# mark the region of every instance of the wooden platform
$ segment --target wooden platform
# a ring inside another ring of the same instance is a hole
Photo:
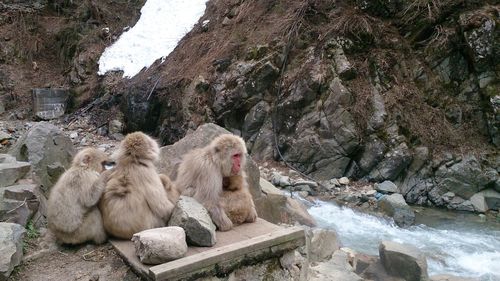
[[[303,227],[292,227],[286,228],[275,225],[259,218],[256,222],[238,226],[227,232],[217,232],[217,244],[212,247],[189,247],[186,257],[177,260],[154,266],[148,266],[141,263],[135,253],[133,242],[124,240],[110,240],[116,250],[133,269],[144,278],[150,280],[192,280],[205,276],[228,273],[240,266],[254,264],[260,261],[281,255],[285,252],[296,248],[305,244],[305,235]]]

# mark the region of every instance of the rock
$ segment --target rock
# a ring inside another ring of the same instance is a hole
[[[500,193],[492,189],[487,189],[480,192],[480,193],[484,198],[488,209],[499,211],[500,209]]]
[[[35,190],[37,186],[33,184],[24,184],[18,185],[11,186],[4,188],[4,196],[3,194],[4,199],[16,200],[21,202],[26,200],[29,208],[34,211],[37,211],[39,203],[37,198]]]
[[[270,194],[283,195],[283,191],[282,191],[266,180],[262,178],[260,180],[260,185],[262,192],[266,194]]]
[[[77,132],[74,132],[70,133],[69,137],[73,140],[77,139],[78,137],[78,133]]]
[[[177,167],[180,162],[183,155],[192,149],[206,146],[216,137],[222,134],[231,133],[220,126],[211,123],[207,123],[199,127],[193,132],[172,145],[165,146],[160,149],[160,158],[158,162],[158,168],[160,173],[164,173],[170,176],[173,181],[176,177]],[[257,166],[253,160],[247,154],[247,164],[245,167],[250,191],[255,201],[255,199],[261,196],[260,183],[259,181],[260,177],[260,173]]]
[[[483,168],[475,156],[470,155],[463,158],[463,160],[448,167],[445,165],[441,165],[435,173],[435,178],[437,185],[437,187],[444,191],[450,191],[463,198],[468,199],[476,193],[490,185],[494,184],[498,177],[498,173],[490,169]]]
[[[12,138],[13,137],[9,134],[2,131],[0,131],[0,142],[4,140],[8,140]]]
[[[338,179],[339,184],[342,185],[348,185],[350,182],[348,178],[346,177],[340,177],[342,178]]]
[[[0,164],[5,163],[3,164],[11,163],[15,163],[17,162],[16,158],[11,155],[7,154],[0,154]]]
[[[272,194],[268,194],[255,200],[254,201],[257,211],[259,217],[276,224],[278,223],[293,224],[297,222],[304,225],[315,226],[316,222],[312,216],[307,212],[307,208],[303,204],[296,200],[284,195]]]
[[[388,215],[394,218],[396,224],[401,227],[407,227],[413,224],[415,220],[415,216],[414,212],[411,207],[407,205],[402,195],[395,193],[395,194],[383,196],[378,202],[378,205],[381,210]]]
[[[335,48],[333,51],[333,56],[335,64],[335,70],[336,72],[342,80],[350,80],[356,77],[356,71],[355,69],[349,61],[346,56],[342,48]]]
[[[27,174],[31,167],[30,163],[24,162],[18,162],[14,163],[0,163],[0,187],[8,186],[13,184],[23,177]]]
[[[37,123],[26,133],[18,140],[11,150],[11,154],[15,156],[18,160],[31,162],[33,173],[33,178],[36,182],[41,184],[42,191],[47,195],[50,189],[55,183],[60,175],[58,174],[49,175],[48,166],[53,165],[57,165],[68,168],[75,153],[74,148],[70,139],[62,133],[60,129],[50,123],[44,122]]]
[[[311,267],[311,272],[309,280],[320,281],[326,280],[339,281],[362,281],[363,279],[354,273],[352,266],[348,262],[348,258],[347,253],[339,250],[335,252],[331,259],[325,262],[322,262],[315,266]]]
[[[246,140],[248,140],[257,133],[258,133],[266,118],[270,110],[270,107],[268,103],[264,101],[260,101],[248,112],[244,119],[242,130],[242,137]]]
[[[181,196],[174,209],[168,224],[170,226],[181,226],[185,231],[188,244],[196,246],[207,246],[209,247],[215,245],[216,241],[216,235],[215,233],[216,227],[212,221],[208,212],[201,204],[191,197]]]
[[[340,248],[339,242],[337,236],[338,236],[336,232],[332,230],[316,228],[308,230],[307,234],[310,238],[309,251],[309,256],[310,262],[321,262],[326,260],[330,258],[334,252]]]
[[[473,278],[468,278],[455,276],[447,274],[442,274],[438,275],[434,275],[430,277],[430,281],[479,281],[479,279]]]
[[[397,186],[391,181],[385,181],[381,183],[376,183],[374,186],[377,191],[381,193],[386,194],[398,193],[399,191]]]
[[[428,281],[427,264],[426,259],[423,253],[415,247],[390,241],[382,241],[379,247],[379,255],[383,265],[389,274],[403,278],[407,281]]]
[[[30,218],[32,217],[35,210],[30,209],[28,203],[23,201],[19,201],[7,199],[2,199],[4,200],[0,200],[0,221],[14,223],[19,224],[25,226]]]
[[[300,276],[302,267],[303,268],[308,268],[309,267],[307,263],[308,263],[307,259],[302,256],[299,252],[298,250],[291,250],[293,251],[289,251],[284,254],[279,259],[280,264],[282,268],[290,272],[291,272],[292,276]],[[294,277],[290,279],[294,280]],[[251,280],[249,279],[243,279],[246,280]]]
[[[272,172],[271,179],[271,183],[276,186],[284,187],[289,186],[291,185],[290,178],[287,176],[283,176],[277,172]]]
[[[119,133],[112,133],[114,134],[109,134],[109,138],[113,140],[120,141],[121,141],[125,138],[123,134]]]
[[[20,225],[12,223],[0,222],[0,280],[7,280],[12,271],[13,271],[14,267],[20,264],[23,256],[23,251],[22,247],[23,243],[23,240],[26,230]]]
[[[295,182],[294,181],[294,186],[298,186],[305,185],[309,186],[311,188],[318,188],[319,184],[313,181],[299,180]]]
[[[383,160],[376,165],[369,174],[369,178],[373,180],[378,182],[386,180],[395,180],[399,175],[410,163],[412,159],[411,154],[406,144],[402,143],[397,147],[393,149],[385,155]]]
[[[370,172],[373,167],[383,159],[385,152],[387,148],[384,142],[377,137],[371,136],[364,148],[363,152],[360,159],[358,162],[358,164],[360,171],[354,176],[361,177],[365,175]]]
[[[377,192],[376,190],[369,190],[365,192],[365,196],[366,195],[370,197],[374,197]]]
[[[188,247],[187,247],[185,231],[180,227],[174,226],[168,227],[150,229],[142,231],[133,235],[132,240],[134,244],[137,255],[142,263],[147,264],[158,264],[163,263],[183,257],[186,255]]]

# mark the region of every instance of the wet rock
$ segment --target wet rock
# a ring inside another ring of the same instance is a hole
[[[384,194],[388,194],[397,193],[399,192],[398,188],[393,182],[389,181],[385,181],[381,183],[376,183],[374,186],[377,191]]]
[[[395,180],[404,169],[408,167],[412,159],[411,154],[406,144],[402,143],[397,147],[393,149],[385,155],[383,160],[374,168],[372,170],[369,175],[370,179],[380,182],[386,180]]]
[[[0,163],[0,187],[8,186],[13,184],[23,177],[27,174],[31,167],[30,163],[26,162],[17,162],[13,163]]]
[[[41,184],[41,188],[45,194],[48,194],[49,189],[54,185],[60,174],[49,176],[48,166],[57,164],[63,167],[68,168],[75,153],[75,150],[70,139],[62,133],[60,129],[49,123],[45,122],[41,122],[35,124],[31,129],[18,140],[11,150],[11,154],[15,156],[18,160],[31,162],[33,173],[33,179]]]
[[[214,138],[222,134],[231,133],[220,126],[210,123],[198,127],[193,133],[187,135],[182,139],[172,145],[165,146],[160,149],[160,158],[157,165],[160,172],[170,176],[173,181],[176,178],[177,168],[184,154],[195,148],[199,148],[204,147],[210,143]],[[247,163],[245,167],[250,191],[254,199],[260,197],[261,193],[259,181],[260,177],[260,173],[257,166],[251,157],[247,156]]]
[[[158,264],[181,258],[185,256],[187,252],[186,235],[184,230],[180,227],[173,226],[171,227],[167,227],[151,229],[142,231],[133,235],[132,240],[134,244],[137,255],[142,263],[147,264]]]
[[[406,227],[410,226],[414,223],[415,219],[415,215],[413,210],[406,203],[402,195],[397,193],[390,195],[386,195],[381,198],[378,203],[379,208],[385,213],[389,216],[393,217],[396,224],[401,227]]]
[[[415,247],[390,241],[382,241],[379,247],[379,255],[383,265],[389,274],[403,278],[407,281],[424,281],[428,280],[427,265],[426,259],[423,253]]]
[[[340,248],[340,244],[338,240],[338,236],[336,232],[332,230],[317,228],[308,230],[307,234],[310,238],[309,251],[309,256],[310,262],[321,262],[326,260],[330,258],[334,252]]]
[[[20,225],[12,223],[0,222],[0,280],[7,280],[14,268],[16,266],[20,264],[23,256],[23,251],[22,247],[23,243],[23,240],[26,230]]]
[[[181,196],[173,212],[169,221],[168,226],[181,226],[185,231],[188,244],[196,246],[207,246],[209,247],[215,245],[216,241],[216,235],[215,233],[216,227],[212,221],[208,211],[199,203],[191,197]]]

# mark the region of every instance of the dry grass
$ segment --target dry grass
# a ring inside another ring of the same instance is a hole
[[[379,20],[357,9],[350,8],[346,8],[341,10],[340,14],[335,18],[331,31],[332,32],[343,36],[350,37],[359,41],[364,41],[368,40],[369,42],[373,40],[377,33],[377,28],[380,24]]]
[[[403,13],[403,20],[408,24],[422,19],[426,20],[430,22],[434,22],[439,19],[442,14],[443,10],[448,6],[456,5],[465,1],[463,0],[414,0],[409,3]]]

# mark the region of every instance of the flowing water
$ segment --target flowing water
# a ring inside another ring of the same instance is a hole
[[[418,225],[405,229],[397,227],[392,221],[355,211],[346,207],[341,207],[333,203],[318,201],[309,209],[310,214],[316,219],[320,227],[328,228],[336,230],[343,246],[348,247],[360,252],[374,255],[378,255],[378,248],[380,241],[387,240],[415,245],[427,256],[429,274],[451,274],[466,277],[478,277],[482,280],[495,281],[500,281],[500,228],[498,223],[492,222],[479,222],[477,215],[462,215],[454,213],[445,213],[439,214],[433,213],[420,215],[421,219],[416,221]]]

